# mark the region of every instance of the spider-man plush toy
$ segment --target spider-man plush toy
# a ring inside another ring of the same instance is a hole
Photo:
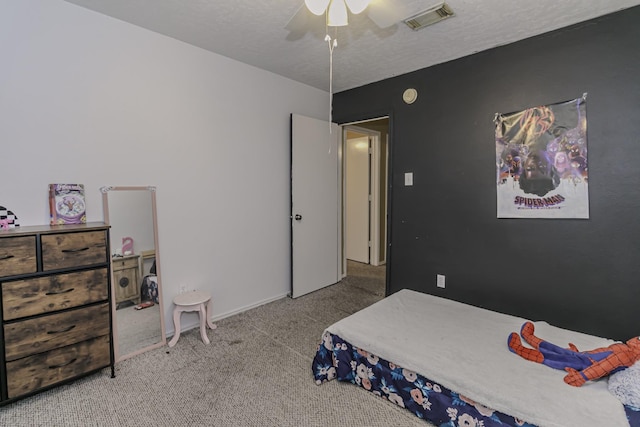
[[[569,348],[565,349],[545,341],[534,335],[534,325],[530,322],[524,322],[520,333],[523,339],[534,348],[533,349],[523,346],[520,337],[514,332],[509,335],[508,342],[509,350],[528,360],[546,365],[552,368],[569,372],[563,379],[567,384],[578,387],[583,385],[586,381],[598,379],[631,366],[640,359],[640,337],[635,337],[624,343],[616,343],[609,346],[588,351],[579,351],[574,344],[569,343]]]

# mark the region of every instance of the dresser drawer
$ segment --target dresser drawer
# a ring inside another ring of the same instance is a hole
[[[107,254],[106,231],[93,231],[89,232],[67,233],[41,235],[43,267],[44,271],[73,267],[77,267],[108,262]]]
[[[126,269],[138,268],[139,266],[138,261],[139,263],[139,256],[135,256],[130,258],[112,258],[112,267],[114,271]]]
[[[107,300],[108,296],[108,268],[84,271],[80,272],[61,274],[8,282],[3,282],[2,287],[3,317],[5,321],[28,316],[47,313],[100,301]]]
[[[7,362],[28,356],[77,343],[95,337],[109,334],[110,327],[109,304],[105,303],[100,305],[77,309],[62,313],[53,314],[21,321],[4,325],[5,353]]]
[[[8,397],[12,398],[32,392],[42,388],[110,365],[110,343],[108,335],[106,335],[62,348],[13,361],[7,363],[7,381]]]
[[[36,236],[23,236],[19,237],[9,237],[0,239],[0,277],[5,277],[15,275],[33,273],[37,272],[36,243]]]

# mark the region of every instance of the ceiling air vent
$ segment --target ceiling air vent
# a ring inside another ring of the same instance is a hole
[[[454,15],[454,13],[450,7],[445,3],[426,10],[402,21],[413,30],[418,30],[438,22]]]

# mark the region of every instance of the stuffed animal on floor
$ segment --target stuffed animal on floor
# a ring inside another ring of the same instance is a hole
[[[568,374],[563,378],[567,384],[578,387],[586,382],[601,378],[631,366],[640,359],[640,337],[635,337],[624,343],[616,343],[609,346],[586,351],[579,351],[571,342],[568,349],[560,347],[545,341],[534,335],[534,324],[526,321],[521,328],[520,335],[534,349],[525,347],[517,333],[511,333],[508,338],[508,347],[510,351],[528,360],[546,365],[555,369],[565,370]]]

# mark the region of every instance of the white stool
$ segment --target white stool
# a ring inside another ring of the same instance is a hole
[[[200,330],[202,341],[206,344],[210,344],[206,331],[207,326],[212,330],[218,327],[211,322],[212,300],[211,295],[204,291],[197,290],[178,295],[172,300],[175,305],[173,315],[174,325],[175,331],[174,335],[168,344],[169,347],[173,347],[177,342],[181,333],[181,325],[180,320],[182,312],[189,312],[198,311],[200,320]]]

